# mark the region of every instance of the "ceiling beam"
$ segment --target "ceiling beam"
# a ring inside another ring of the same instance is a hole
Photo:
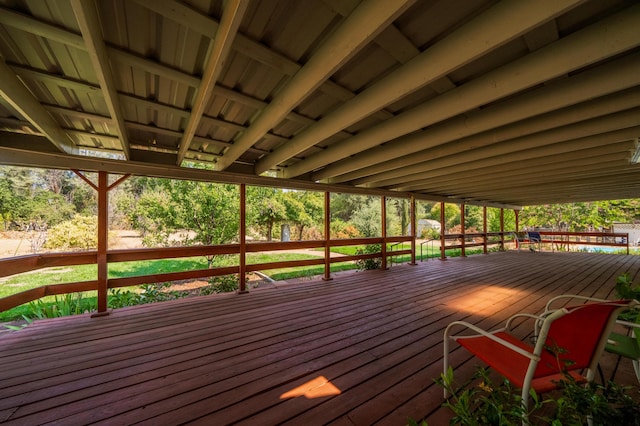
[[[338,158],[344,158],[425,127],[456,116],[554,78],[633,48],[640,44],[640,39],[637,35],[637,23],[640,19],[640,5],[636,5],[603,20],[509,64],[488,73],[419,106],[370,128],[349,139],[328,147],[323,151],[285,169],[282,176],[290,178],[326,165]],[[317,172],[313,174],[315,180],[325,179],[331,176],[330,168]],[[417,144],[416,151],[426,148]]]
[[[177,165],[181,165],[188,150],[207,105],[212,95],[212,91],[228,57],[233,42],[248,5],[248,0],[228,0],[225,4],[220,23],[214,39],[210,43],[208,57],[200,84],[196,91],[195,98],[190,116],[179,145],[177,160]]]
[[[481,198],[485,196],[493,196],[494,193],[502,196],[509,194],[544,192],[552,192],[558,190],[594,188],[601,187],[612,187],[630,185],[638,186],[640,183],[637,178],[637,169],[606,170],[607,174],[601,173],[595,173],[573,178],[567,175],[564,179],[553,181],[548,181],[553,185],[547,185],[548,188],[530,183],[504,187],[488,188],[473,193],[474,197]],[[454,197],[464,198],[465,196],[462,191],[454,192],[449,193]]]
[[[40,132],[58,149],[62,152],[73,153],[77,153],[77,148],[73,145],[72,141],[56,121],[52,117],[17,76],[13,70],[0,57],[0,96],[14,109],[25,119]]]
[[[268,106],[264,108],[247,130],[238,138],[221,159],[217,162],[217,169],[222,170],[227,168],[249,148],[263,137],[270,129],[276,125],[296,106],[317,88],[345,62],[410,5],[414,0],[399,0],[392,2],[384,0],[372,0],[360,4],[327,39],[303,67],[293,76],[285,87],[279,92]]]
[[[501,180],[507,180],[523,178],[530,178],[544,174],[567,170],[578,172],[581,167],[592,167],[602,162],[615,160],[628,162],[630,144],[628,140],[620,143],[608,145],[556,155],[540,157],[525,161],[514,161],[492,166],[488,166],[461,172],[453,175],[435,177],[422,181],[421,190],[468,184],[471,179],[475,183],[488,183]],[[401,183],[395,187],[386,187],[389,189],[402,191],[406,190]]]
[[[441,176],[445,174],[455,174],[474,169],[499,165],[508,162],[525,162],[533,158],[560,154],[603,146],[627,140],[631,141],[640,130],[640,126],[626,128],[570,140],[564,138],[546,146],[538,146],[534,145],[512,150],[508,148],[509,142],[504,143],[504,151],[492,157],[486,157],[479,152],[475,159],[467,153],[462,153],[434,161],[429,164],[425,163],[419,171],[411,170],[404,177],[375,182],[366,185],[373,187],[384,187],[398,185],[407,188],[436,176]]]
[[[81,35],[72,32],[67,29],[43,22],[30,16],[0,6],[0,24],[17,28],[23,31],[62,43],[66,45],[84,50],[87,48]]]
[[[71,4],[83,37],[95,74],[100,85],[105,102],[120,138],[120,142],[126,159],[130,157],[128,137],[125,126],[122,111],[119,103],[115,81],[112,73],[105,43],[102,34],[100,21],[94,0],[71,0]]]
[[[332,111],[312,126],[305,129],[292,140],[257,162],[255,173],[259,174],[353,124],[410,93],[443,77],[475,59],[521,35],[528,30],[549,20],[582,2],[581,0],[547,1],[524,0],[516,2],[505,2],[499,3],[416,57],[355,97]],[[288,171],[284,173],[290,177],[295,176]],[[306,170],[300,169],[302,173],[312,170],[313,167]],[[502,23],[499,27],[496,22]]]
[[[409,165],[461,151],[501,141],[519,135],[529,134],[588,118],[613,112],[639,105],[640,75],[636,70],[640,68],[640,54],[635,54],[537,89],[509,100],[433,125],[422,131],[403,137],[393,143],[374,148],[343,161],[334,163],[314,174],[314,179],[319,181],[322,176],[337,174],[327,180],[333,183],[345,182],[386,172],[388,177],[403,174],[402,169]]]
[[[623,160],[620,153],[608,154],[602,157],[598,163],[585,161],[583,166],[572,166],[570,161],[565,163],[568,167],[557,165],[554,169],[548,168],[544,171],[537,171],[532,168],[526,169],[526,173],[505,175],[503,179],[496,177],[476,180],[474,176],[469,176],[466,182],[446,184],[435,187],[431,185],[425,185],[418,190],[423,191],[436,190],[451,193],[480,194],[484,191],[494,191],[500,189],[505,189],[516,186],[528,185],[532,187],[545,185],[552,187],[561,184],[565,181],[576,177],[587,178],[591,176],[604,176],[613,175],[622,171],[629,166],[628,156]],[[625,163],[626,159],[626,166],[620,166]]]

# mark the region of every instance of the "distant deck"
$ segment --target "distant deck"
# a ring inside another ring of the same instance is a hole
[[[269,425],[274,424],[405,425],[408,418],[426,418],[431,426],[446,424],[449,413],[441,407],[443,390],[433,383],[442,370],[442,336],[445,325],[461,318],[489,329],[517,311],[539,312],[549,297],[566,292],[605,298],[612,296],[616,276],[629,271],[636,280],[640,279],[640,256],[575,253],[551,253],[507,252],[407,265],[395,265],[389,270],[343,274],[328,282],[318,281],[279,285],[245,294],[217,295],[115,310],[110,316],[92,319],[86,316],[39,321],[18,332],[0,334],[0,423],[32,425],[50,423],[69,425],[146,423],[155,425],[180,423]],[[460,376],[470,376],[477,362],[458,349],[451,358]],[[629,362],[623,361],[618,380],[634,383]]]

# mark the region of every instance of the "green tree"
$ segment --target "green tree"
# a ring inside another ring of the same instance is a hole
[[[218,184],[180,180],[158,179],[153,181],[145,180],[133,182],[133,186],[138,188],[139,196],[132,198],[123,196],[119,200],[119,209],[130,209],[128,216],[132,227],[142,232],[144,245],[191,245],[195,244],[210,245],[229,243],[238,239],[239,219],[239,194],[237,185],[227,184]],[[213,265],[214,256],[208,256],[209,268]]]
[[[369,199],[367,203],[357,210],[352,217],[351,221],[362,237],[377,237],[381,236],[381,201],[376,197]]]
[[[351,218],[358,209],[367,203],[371,197],[350,194],[338,193],[331,193],[331,214],[332,220],[339,219],[345,222],[349,222]]]
[[[409,200],[405,198],[387,198],[386,203],[387,214],[386,215],[386,223],[388,235],[407,235],[410,221],[410,207]]]
[[[323,219],[324,206],[323,201],[323,194],[318,192],[304,191],[288,191],[283,194],[283,201],[286,212],[286,220],[290,221],[296,228],[298,236],[298,240],[302,240],[303,236],[303,232],[305,228],[321,223]]]
[[[287,217],[287,213],[283,198],[282,190],[274,188],[249,186],[247,189],[247,214],[249,223],[254,224],[259,228],[268,241],[272,241],[273,237],[273,229],[275,225],[284,221]]]
[[[447,232],[453,228],[460,225],[460,206],[456,204],[445,203],[445,230],[442,232]],[[440,221],[441,203],[437,203],[432,206],[431,213],[431,219],[435,220]]]

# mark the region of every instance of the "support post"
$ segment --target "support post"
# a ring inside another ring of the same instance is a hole
[[[488,248],[487,250],[488,242],[487,221],[487,207],[483,205],[483,252],[484,254],[488,254]]]
[[[240,190],[239,199],[240,199],[239,236],[240,253],[239,260],[239,294],[244,294],[248,293],[246,286],[246,184],[240,184],[239,192]]]
[[[108,315],[108,268],[107,259],[108,237],[108,173],[101,170],[98,174],[98,225],[97,270],[98,274],[97,303],[98,312],[92,316],[101,316]]]
[[[466,206],[464,202],[460,204],[461,226],[461,235],[462,233],[461,242],[461,257],[466,257],[466,246],[465,248],[466,242],[466,233],[465,214]]]
[[[514,209],[515,217],[515,229],[516,235],[519,231],[519,214],[520,210],[516,209]],[[515,241],[516,247],[516,249],[519,249],[519,240],[517,237]]]
[[[324,268],[324,275],[323,280],[328,281],[332,279],[331,275],[330,266],[331,265],[330,258],[331,253],[330,238],[330,221],[331,217],[330,204],[330,192],[326,191],[324,195],[324,261],[325,259]]]
[[[415,196],[411,194],[410,201],[410,211],[411,235],[412,239],[411,240],[411,260],[410,265],[416,265],[416,240],[417,236],[416,213],[416,203]]]
[[[500,225],[501,247],[503,251],[504,249],[504,208],[501,208],[500,211]]]
[[[381,268],[383,270],[389,269],[387,267],[387,261],[386,250],[387,242],[386,237],[387,239],[386,226],[386,197],[381,195],[381,228],[382,238],[381,253],[382,257]]]
[[[440,216],[441,230],[440,236],[441,244],[441,254],[440,259],[442,260],[446,260],[445,249],[445,234],[446,230],[445,225],[445,202],[440,202],[441,208]]]

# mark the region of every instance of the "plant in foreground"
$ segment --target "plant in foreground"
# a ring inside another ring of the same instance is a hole
[[[463,386],[454,385],[452,368],[435,381],[446,389],[452,396],[442,405],[451,409],[454,415],[449,424],[462,425],[498,425],[503,426],[524,424],[535,425],[574,426],[591,424],[607,426],[611,425],[640,426],[640,406],[637,401],[640,396],[636,387],[621,386],[613,382],[602,385],[595,383],[584,384],[578,383],[568,374],[561,381],[560,390],[550,394],[548,398],[542,399],[532,390],[529,395],[533,403],[528,412],[524,409],[519,391],[507,379],[497,385],[489,379],[487,369],[479,369],[470,382],[479,382],[478,386],[470,386],[468,382]],[[632,394],[636,395],[636,400],[632,399]]]

